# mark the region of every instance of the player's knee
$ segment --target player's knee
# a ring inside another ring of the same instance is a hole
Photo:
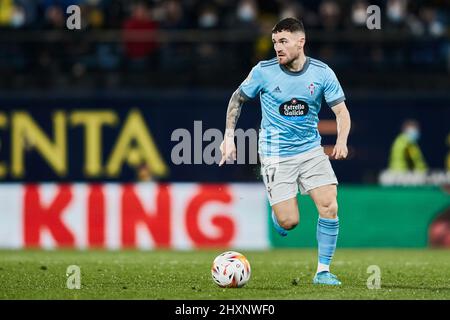
[[[285,218],[280,220],[282,221],[279,221],[280,226],[286,230],[290,230],[294,228],[298,225],[299,221],[299,218],[289,217]]]
[[[336,200],[332,201],[326,202],[322,204],[320,209],[319,212],[322,218],[332,219],[336,219],[337,217],[338,209],[338,205]]]

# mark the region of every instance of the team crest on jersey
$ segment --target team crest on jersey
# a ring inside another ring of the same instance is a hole
[[[310,83],[308,87],[309,91],[310,91],[310,95],[313,95],[315,91],[315,88],[314,83]]]
[[[283,103],[279,106],[279,110],[280,114],[286,118],[295,119],[300,119],[307,115],[309,111],[309,107],[307,103],[304,101],[296,98],[292,98],[292,99]]]

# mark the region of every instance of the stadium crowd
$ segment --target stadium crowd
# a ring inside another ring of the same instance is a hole
[[[187,83],[201,79],[203,74],[223,70],[223,65],[233,66],[229,71],[242,76],[256,61],[273,57],[270,29],[279,19],[290,16],[302,18],[309,34],[307,53],[330,63],[338,69],[356,67],[360,70],[407,70],[411,68],[423,67],[440,72],[450,72],[449,11],[445,0],[425,1],[397,0],[367,1],[363,0],[345,0],[300,1],[280,0],[270,1],[258,0],[213,0],[209,1],[191,0],[163,0],[143,1],[115,0],[0,0],[0,70],[14,76],[21,72],[56,72],[54,79],[68,71],[75,78],[85,75],[88,71],[113,72],[129,72],[161,75],[176,71],[182,73],[191,70],[194,66],[197,71],[183,80]],[[45,31],[66,30],[67,7],[74,4],[81,6],[82,36],[70,40],[40,41],[39,36],[45,37]],[[368,40],[366,24],[366,8],[372,4],[380,5],[382,15],[382,28],[379,32],[383,40]],[[186,32],[177,40],[147,39],[143,41],[131,41],[126,36],[137,30],[152,33],[157,32]],[[101,38],[101,31],[114,31],[117,38]],[[86,35],[93,32],[100,34],[96,41],[89,41]],[[199,32],[209,33],[214,36],[201,40]],[[22,32],[21,40],[14,41],[14,32]],[[32,34],[27,37],[26,31],[44,31],[40,35]],[[200,40],[192,40],[197,34]]]
[[[265,19],[276,19],[291,16],[302,17],[309,29],[336,30],[346,28],[365,27],[366,17],[366,8],[373,3],[380,6],[386,18],[386,28],[404,28],[416,35],[427,33],[433,36],[440,36],[445,33],[447,14],[450,8],[443,6],[447,1],[428,1],[390,0],[380,1],[348,0],[341,1],[333,0],[314,1],[310,0],[297,1],[287,0],[261,1],[253,0],[212,0],[208,1],[192,0],[149,0],[145,1],[113,0],[0,0],[0,23],[1,27],[20,28],[63,28],[65,24],[65,8],[73,4],[81,6],[84,15],[87,19],[84,25],[94,28],[121,28],[132,17],[154,22],[155,27],[166,29],[221,28],[232,28],[261,27]]]

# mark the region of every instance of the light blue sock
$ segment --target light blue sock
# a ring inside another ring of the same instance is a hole
[[[336,247],[339,229],[339,218],[333,219],[319,218],[317,226],[317,233],[318,249],[319,263],[330,266]]]

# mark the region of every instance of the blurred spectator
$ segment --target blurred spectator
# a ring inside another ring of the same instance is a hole
[[[141,163],[143,164],[138,165],[136,169],[137,180],[141,182],[148,182],[154,180],[154,179],[151,168],[145,163]]]
[[[13,10],[11,18],[11,26],[14,28],[22,28],[26,23],[26,13],[23,7],[19,5],[15,5],[13,8]]]
[[[45,28],[52,29],[61,29],[65,27],[66,25],[65,15],[61,6],[55,5],[51,5],[53,6],[48,6],[45,11],[45,15],[46,19],[45,24]]]
[[[207,5],[202,8],[198,16],[198,28],[203,29],[215,29],[219,27],[219,15],[216,8],[215,7],[211,5]]]
[[[37,3],[31,0],[0,0],[0,26],[3,26],[15,28],[15,29],[22,28],[30,24],[34,21],[36,17]]]
[[[407,24],[408,16],[407,10],[408,4],[408,0],[388,0],[386,4],[386,20],[385,27],[389,30],[395,30],[400,32],[404,32],[408,30],[408,22]],[[408,59],[408,55],[406,52],[410,48],[406,48],[402,46],[388,45],[383,49],[383,53],[388,56],[390,61],[388,61],[389,67],[393,69],[401,68],[401,66],[406,64]]]
[[[328,31],[332,31],[337,30],[340,28],[342,20],[341,13],[341,9],[337,1],[331,0],[325,0],[320,3],[319,9],[319,20],[321,24],[322,29]]]
[[[434,37],[439,37],[443,35],[445,31],[445,27],[443,23],[440,19],[437,11],[435,8],[426,6],[421,9],[419,13],[419,17],[423,24],[425,34]]]
[[[434,248],[450,248],[450,206],[443,211],[443,212],[438,214],[436,218],[431,222],[428,232],[429,242],[430,246]],[[442,188],[449,193],[450,193],[447,188]]]
[[[319,28],[327,33],[339,30],[342,25],[341,9],[337,1],[331,0],[325,0],[320,3],[319,8],[319,22],[320,20]],[[334,58],[335,59],[338,55],[336,51],[338,44],[332,42],[326,41],[319,47],[319,51],[317,52],[317,56],[326,61],[331,62],[335,62]]]
[[[81,12],[83,12],[83,16],[82,22],[84,22],[90,27],[96,29],[102,28],[105,24],[105,18],[104,11],[100,9],[102,8],[96,6],[91,3],[88,5],[83,5],[81,8]]]
[[[386,6],[386,13],[388,24],[389,24],[389,28],[401,28],[405,27],[406,23],[405,25],[407,14],[407,9],[408,1],[406,0],[388,0]]]
[[[427,170],[428,168],[423,156],[420,148],[417,142],[420,137],[420,127],[417,121],[409,119],[404,122],[402,126],[402,131],[395,140],[391,148],[389,163],[389,169],[393,171],[398,171],[402,172],[411,171],[417,171],[422,172]]]
[[[260,19],[260,33],[257,37],[255,45],[255,51],[252,65],[256,64],[259,60],[267,60],[273,57],[274,53],[273,44],[270,36],[273,26],[278,22],[278,18],[273,15],[262,15]]]
[[[255,49],[255,45],[259,33],[260,25],[258,20],[259,12],[258,6],[255,0],[240,0],[237,5],[236,9],[231,21],[231,28],[239,32],[239,30],[244,30],[249,36],[249,41],[241,42],[241,41],[234,43],[234,50],[237,60],[237,64],[240,70],[243,70],[252,64]],[[268,37],[271,33],[268,33],[264,36]]]
[[[445,37],[447,31],[444,23],[445,19],[443,13],[438,11],[436,8],[429,6],[420,7],[417,17],[410,17],[409,22],[411,32],[418,37],[415,41],[411,51],[411,61],[414,65],[421,66],[425,66],[429,69],[431,68],[429,67],[440,68],[447,62],[446,50],[450,49],[448,37]]]
[[[403,80],[399,82],[408,87],[410,69],[447,74],[450,70],[449,12],[443,1],[380,0],[376,1],[360,0],[339,1],[335,0],[278,0],[274,1],[256,0],[136,0],[0,0],[0,28],[9,29],[3,34],[5,41],[0,43],[0,72],[11,72],[12,78],[18,78],[20,71],[31,72],[27,76],[31,83],[49,82],[66,76],[65,72],[74,65],[85,67],[86,74],[100,70],[114,71],[118,78],[130,79],[134,72],[123,74],[122,62],[138,71],[151,72],[156,69],[171,82],[208,79],[210,73],[219,70],[229,75],[223,75],[224,83],[234,83],[233,75],[242,76],[259,60],[269,59],[274,56],[269,32],[278,19],[291,16],[302,19],[306,29],[313,31],[307,41],[306,53],[334,66],[338,72],[374,72],[373,83],[378,84],[376,77],[386,71],[399,73]],[[19,41],[14,41],[14,33],[26,30],[65,30],[68,5],[81,5],[82,19],[82,30],[69,39],[63,33],[43,34],[44,41],[33,39],[34,34],[21,33]],[[383,15],[381,30],[368,33],[366,28],[367,8],[371,4],[379,4]],[[162,29],[169,36],[161,42],[152,37],[152,32]],[[43,66],[45,70],[52,69],[55,73],[53,78],[40,79]],[[427,86],[445,87],[445,84],[425,82]],[[148,85],[149,77],[134,77],[141,79],[143,86]],[[109,77],[99,73],[99,81],[108,81]],[[177,79],[168,75],[178,70]],[[206,77],[197,77],[199,69]],[[108,32],[90,33],[94,29]],[[233,66],[224,71],[223,64]],[[121,35],[115,36],[117,30],[123,30]],[[414,78],[414,87],[421,79]],[[340,33],[346,25],[344,37]],[[196,31],[201,31],[197,37]],[[17,82],[13,79],[9,83]]]
[[[440,37],[445,35],[446,29],[446,21],[449,17],[445,15],[445,13],[436,9],[436,8],[429,6],[420,7],[417,15],[410,14],[408,18],[408,25],[411,33],[416,36],[423,36],[427,35],[433,37]]]
[[[301,18],[304,17],[303,12],[303,8],[300,3],[292,2],[287,2],[282,4],[279,15],[279,20],[280,20],[291,17],[297,18]]]
[[[184,43],[176,42],[169,42],[161,44],[161,52],[160,59],[162,68],[168,72],[186,72],[185,68],[189,68],[189,63],[185,57],[189,56],[190,47]],[[188,26],[188,20],[186,15],[186,11],[179,0],[168,0],[163,2],[159,8],[160,10],[160,25],[163,30],[176,30],[186,29]]]
[[[294,17],[303,21],[304,25],[307,30],[316,28],[320,25],[320,21],[317,13],[311,10],[309,10],[300,3],[295,1],[286,1],[288,2],[283,2],[280,9],[279,20],[290,17]]]
[[[187,28],[187,23],[186,18],[184,13],[184,9],[180,1],[176,0],[167,0],[162,3],[162,10],[163,14],[162,15],[161,28],[171,30],[178,30]]]
[[[366,28],[367,12],[367,8],[369,5],[367,1],[363,0],[356,0],[358,1],[354,1],[351,10],[351,21],[353,26],[359,28]]]
[[[14,9],[14,4],[13,0],[0,0],[0,25],[3,26],[9,26],[11,22]]]
[[[196,60],[195,64],[199,73],[195,74],[196,78],[204,78],[208,77],[212,71],[215,72],[218,66],[215,62],[220,60],[220,49],[218,43],[210,41],[201,41],[196,46]],[[218,30],[220,25],[219,14],[216,7],[212,5],[206,5],[200,9],[197,22],[198,27],[201,31],[214,30]]]
[[[243,28],[250,27],[257,28],[258,8],[257,4],[255,0],[240,0],[237,5],[236,14],[238,26]]]
[[[125,52],[126,59],[131,63],[131,67],[140,67],[144,65],[148,62],[152,65],[157,65],[157,44],[153,41],[147,40],[152,32],[156,31],[158,27],[157,23],[151,19],[151,11],[145,2],[139,1],[132,6],[130,18],[126,19],[123,25]],[[129,38],[137,38],[136,40],[132,40]],[[145,40],[141,38],[145,36]]]
[[[15,0],[16,4],[22,8],[24,13],[24,26],[30,26],[35,24],[37,19],[38,19],[38,5],[36,1],[34,0]]]

